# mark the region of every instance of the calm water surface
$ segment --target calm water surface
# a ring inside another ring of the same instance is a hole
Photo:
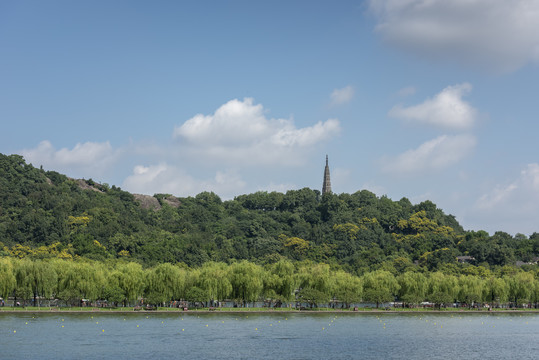
[[[0,313],[0,356],[5,359],[102,359],[106,358],[129,359],[356,359],[537,359],[539,355],[539,314],[319,314],[240,314],[127,314],[4,314]]]

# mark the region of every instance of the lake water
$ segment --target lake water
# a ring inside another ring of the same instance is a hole
[[[128,359],[382,359],[537,359],[539,355],[539,314],[348,314],[344,313],[304,314],[198,314],[192,312],[183,314],[138,313],[130,314],[54,314],[32,313],[12,314],[0,313],[0,356],[4,359],[101,359],[105,358]]]

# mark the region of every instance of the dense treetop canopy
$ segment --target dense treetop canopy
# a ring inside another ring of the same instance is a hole
[[[98,184],[91,180],[74,180],[56,172],[35,168],[18,155],[0,155],[0,256],[37,259],[54,258],[85,258],[102,261],[119,258],[137,262],[146,267],[164,263],[183,263],[190,267],[199,267],[210,261],[229,263],[245,260],[261,265],[277,263],[283,259],[327,264],[357,275],[376,270],[386,270],[396,274],[418,267],[427,271],[459,269],[472,265],[493,269],[518,263],[531,269],[539,253],[539,234],[512,236],[501,231],[491,235],[483,231],[464,231],[453,215],[447,215],[432,202],[426,201],[413,205],[406,197],[397,201],[362,190],[352,194],[324,194],[308,188],[285,192],[260,192],[237,196],[234,200],[222,201],[215,193],[203,192],[193,197],[179,198],[166,194],[155,194],[152,199],[158,206],[142,206],[142,198],[107,184]]]

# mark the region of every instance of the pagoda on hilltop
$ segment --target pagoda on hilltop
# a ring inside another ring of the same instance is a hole
[[[322,191],[322,195],[327,194],[325,193],[330,193],[332,192],[331,188],[330,173],[328,162],[328,155],[326,155],[326,163],[324,173],[324,177]]]

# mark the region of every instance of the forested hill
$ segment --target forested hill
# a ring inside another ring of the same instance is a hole
[[[516,261],[532,262],[539,253],[539,234],[535,233],[529,237],[519,234],[514,237],[500,231],[491,236],[483,231],[465,232],[452,215],[447,215],[429,200],[415,205],[405,198],[397,201],[364,190],[351,194],[330,194],[321,196],[319,191],[306,188],[279,193],[260,192],[239,196],[229,201],[223,201],[213,193],[203,192],[194,197],[176,198],[171,195],[159,194],[152,197],[135,196],[116,187],[87,180],[75,180],[53,171],[44,171],[26,163],[20,155],[0,155],[0,256],[42,258],[53,257],[70,258],[79,256],[99,260],[114,258],[128,258],[148,266],[164,262],[185,263],[189,266],[198,266],[211,260],[228,262],[243,259],[259,263],[272,263],[284,258],[328,263],[357,274],[381,268],[398,273],[419,265],[431,270],[442,267],[457,267],[457,256],[468,256],[465,261],[488,267],[514,265]]]

